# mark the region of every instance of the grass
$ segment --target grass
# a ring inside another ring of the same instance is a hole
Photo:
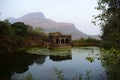
[[[28,49],[27,52],[33,54],[44,55],[48,55],[59,56],[63,56],[70,55],[71,51],[69,50],[61,49],[57,49],[51,50],[44,48],[30,48],[32,49]]]

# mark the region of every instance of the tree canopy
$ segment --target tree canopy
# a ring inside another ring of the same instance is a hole
[[[11,31],[10,30],[11,25],[8,23],[9,22],[5,20],[4,22],[2,21],[0,21],[0,34],[7,35],[9,35]]]
[[[13,32],[18,36],[22,36],[23,37],[27,35],[27,27],[24,23],[20,22],[16,22],[18,23],[15,23],[11,25],[12,27]]]
[[[95,19],[99,22],[100,22],[99,24],[102,28],[102,37],[101,35],[102,41],[102,47],[109,49],[113,47],[116,48],[120,49],[120,0],[98,0],[98,7],[95,8],[101,12],[97,17],[96,15]]]

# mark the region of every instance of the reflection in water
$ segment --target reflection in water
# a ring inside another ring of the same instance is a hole
[[[50,55],[50,59],[54,61],[59,61],[68,60],[72,59],[71,55],[61,56],[54,56]]]
[[[34,60],[35,60],[40,57],[41,57],[41,56],[29,54],[22,52],[18,52],[14,53],[10,53],[7,55],[0,56],[0,65],[1,63],[0,70],[0,80],[6,80],[10,79],[13,74],[16,73],[22,73],[26,72],[29,68],[28,66],[33,64]],[[42,59],[43,62],[45,60],[45,56],[43,56]]]
[[[36,59],[34,60],[34,64],[35,63],[39,65],[43,64],[45,61],[46,56],[40,55],[42,56],[40,56]]]
[[[94,47],[90,47],[90,50],[89,48],[85,49],[81,48],[72,48],[71,51],[71,55],[57,56],[46,56],[36,55],[21,53],[19,53],[0,58],[0,64],[2,64],[2,66],[0,68],[0,78],[7,78],[5,79],[0,79],[1,80],[9,80],[7,79],[16,80],[59,80],[58,77],[59,75],[57,75],[55,69],[61,70],[57,72],[57,73],[61,73],[60,74],[60,76],[64,77],[65,80],[73,80],[73,78],[75,78],[74,80],[76,80],[80,78],[82,78],[82,80],[86,80],[86,77],[90,77],[91,79],[92,80],[101,80],[101,78],[106,77],[106,74],[104,69],[101,64],[101,61],[96,58],[100,58],[100,53],[101,55],[99,48]],[[89,62],[88,60],[90,60],[90,62]],[[91,61],[93,62],[91,63],[90,63]],[[77,78],[75,77],[78,76]],[[61,54],[63,54],[62,52]],[[91,60],[92,58],[93,60]],[[86,59],[87,58],[87,61]],[[90,76],[87,76],[88,75]]]

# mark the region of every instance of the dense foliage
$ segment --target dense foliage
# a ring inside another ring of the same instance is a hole
[[[102,50],[103,54],[102,55],[102,59],[101,57],[102,61],[101,59],[103,65],[104,65],[107,70],[106,70],[108,78],[108,80],[120,80],[120,73],[119,75],[120,71],[120,68],[119,70],[120,64],[120,53],[119,55],[120,51],[112,48],[113,49],[108,50],[110,51],[106,50]]]
[[[101,56],[103,57],[102,60],[103,65],[105,66],[108,78],[108,80],[120,80],[120,68],[119,70],[120,64],[120,50],[119,52],[120,48],[120,0],[98,0],[98,7],[96,9],[100,11],[102,13],[100,14],[96,17],[94,18],[97,20],[98,20],[100,27],[101,25],[102,31],[102,37],[101,35],[102,43],[102,47],[106,49],[111,49],[108,51],[103,50],[104,52],[105,53]],[[116,50],[117,49],[119,50]]]
[[[39,41],[39,46],[40,44],[41,42],[41,45],[43,45],[42,43],[45,41],[47,41],[47,35],[45,34],[43,29],[39,28],[37,28],[33,29],[32,26],[24,24],[25,23],[19,22],[14,23],[12,24],[8,22],[10,21],[6,20],[4,21],[0,21],[0,54],[8,51],[13,51],[15,49],[23,47],[29,45],[30,47],[30,43],[34,42],[35,43],[36,43],[38,38],[40,42],[41,41],[40,43]],[[28,39],[34,37],[32,38],[36,37],[36,39],[29,40],[31,39]]]
[[[102,13],[100,14],[96,17],[94,18],[99,22],[100,22],[99,24],[102,28],[102,32],[103,32],[101,37],[102,39],[102,47],[107,48],[105,49],[109,49],[113,47],[117,49],[120,49],[120,0],[98,0],[98,7],[96,9],[100,11]]]
[[[3,22],[4,21],[0,21],[0,35],[10,35],[11,33],[11,27],[10,23],[6,20]]]
[[[20,22],[18,22],[11,25],[12,30],[15,35],[23,37],[27,35],[27,27],[24,23]]]
[[[72,43],[73,46],[100,46],[101,41],[96,39],[90,38],[91,37],[84,39],[85,38],[81,38],[77,40],[73,40]]]

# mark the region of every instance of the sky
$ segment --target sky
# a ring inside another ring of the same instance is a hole
[[[100,27],[96,26],[92,23],[91,23],[94,18],[93,15],[96,15],[100,13],[94,8],[97,6],[97,0],[0,0],[0,11],[1,15],[0,16],[0,20],[3,20],[8,18],[9,17],[19,18],[20,17],[24,15],[25,14],[32,12],[40,12],[44,13],[45,17],[53,20],[57,22],[61,22],[74,23],[76,27],[76,28],[85,33],[91,35],[97,35],[101,34],[101,32]]]

